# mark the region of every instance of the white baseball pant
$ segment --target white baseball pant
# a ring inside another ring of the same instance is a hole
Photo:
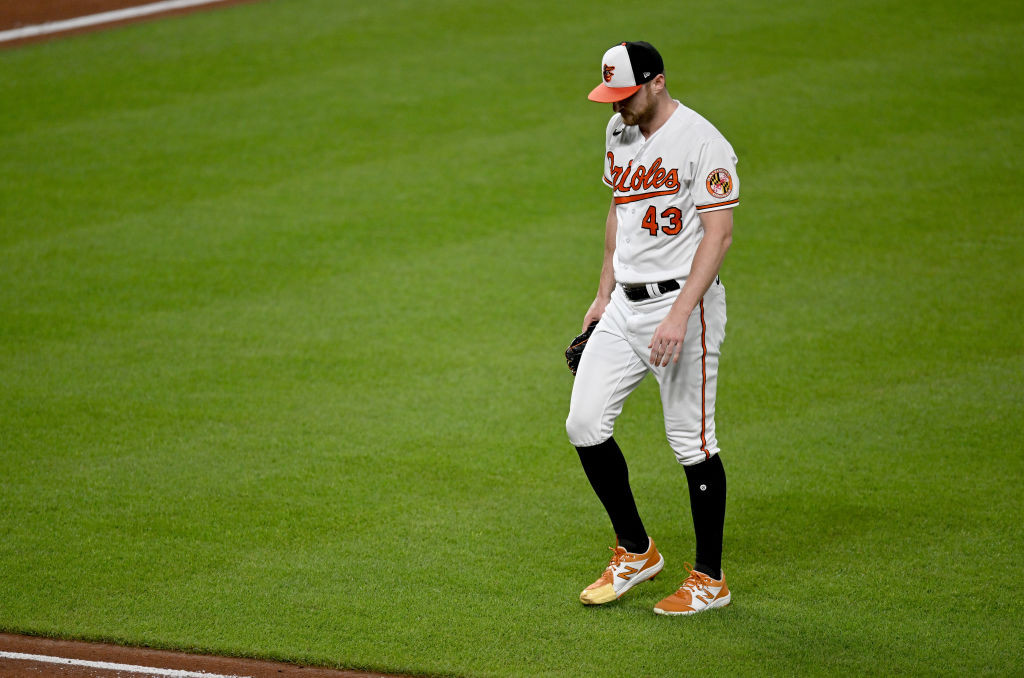
[[[718,366],[727,317],[724,286],[716,279],[690,316],[679,361],[664,367],[651,365],[649,344],[656,328],[661,323],[679,292],[674,291],[640,302],[628,301],[619,285],[615,287],[609,304],[586,346],[575,379],[566,426],[568,437],[575,447],[598,445],[613,436],[614,425],[626,399],[650,371],[659,383],[667,439],[679,462],[685,466],[696,464],[719,452],[714,421]]]

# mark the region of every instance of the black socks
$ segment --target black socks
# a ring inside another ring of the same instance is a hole
[[[618,539],[618,545],[633,553],[643,553],[647,551],[649,544],[648,536],[638,513],[628,480],[628,469],[623,454],[613,438],[594,446],[576,448],[586,474],[594,490],[607,511]],[[719,537],[719,552],[721,545],[721,538]]]
[[[632,553],[644,553],[649,547],[648,536],[638,512],[629,484],[626,461],[614,439],[610,439],[595,446],[577,448],[581,462],[592,487],[607,511],[620,546]],[[683,467],[687,478],[696,542],[696,561],[694,569],[717,580],[721,578],[721,564],[726,497],[726,475],[720,458],[717,454],[695,465]]]
[[[722,553],[724,520],[726,504],[726,476],[718,454],[706,460],[691,466],[684,467],[687,478],[696,540],[696,561],[694,569],[708,575],[717,580],[721,578],[721,559]]]

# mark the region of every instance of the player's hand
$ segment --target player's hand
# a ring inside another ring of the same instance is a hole
[[[599,320],[602,316],[610,300],[606,299],[596,298],[586,313],[584,317],[581,331],[585,332],[592,322]]]
[[[686,318],[680,320],[671,310],[664,320],[657,327],[648,346],[651,350],[650,362],[652,366],[667,366],[671,362],[677,364],[682,350],[686,329]]]

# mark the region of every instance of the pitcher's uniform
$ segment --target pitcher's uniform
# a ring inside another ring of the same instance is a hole
[[[585,349],[575,380],[566,427],[570,440],[576,447],[594,446],[612,437],[614,425],[626,399],[648,372],[653,372],[659,384],[667,438],[680,464],[690,467],[718,453],[714,418],[718,363],[726,325],[725,289],[717,278],[690,316],[679,361],[663,366],[650,364],[650,343],[655,330],[665,317],[687,277],[703,232],[700,213],[732,208],[739,204],[739,181],[736,171],[737,158],[730,144],[711,123],[676,100],[677,107],[669,119],[646,140],[638,126],[624,126],[620,114],[613,115],[607,126],[603,182],[613,188],[618,231],[613,261],[616,284],[609,303]]]

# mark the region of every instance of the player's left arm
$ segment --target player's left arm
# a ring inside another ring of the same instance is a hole
[[[648,347],[652,349],[650,360],[652,365],[668,366],[670,360],[677,363],[682,349],[688,318],[718,275],[726,253],[731,244],[733,227],[733,209],[729,208],[699,213],[704,235],[695,253],[690,272],[684,285],[666,317],[656,329]]]

